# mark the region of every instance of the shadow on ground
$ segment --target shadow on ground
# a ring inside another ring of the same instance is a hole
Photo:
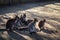
[[[58,39],[57,37],[56,39],[48,36],[40,35],[42,34],[33,33],[32,35],[27,32],[24,32],[27,30],[23,30],[19,31],[21,30],[17,30],[15,31],[7,31],[7,32],[9,36],[9,40],[14,40],[12,39],[17,40],[25,40],[30,39],[28,40],[32,39],[33,40],[47,40],[45,39],[50,40],[57,40],[55,39],[59,40]],[[54,33],[53,31],[45,29],[42,30],[42,31],[49,34]],[[0,33],[1,31],[2,33],[2,35],[4,31],[6,31],[4,28],[2,31],[0,29]],[[0,39],[2,40],[6,40],[4,38],[0,36]],[[24,37],[28,36],[27,38]],[[28,37],[29,37],[31,38],[29,39]],[[22,35],[23,35],[23,36],[22,37]]]
[[[40,6],[44,6],[50,4],[58,3],[60,1],[51,1],[47,2],[43,2],[36,4],[37,3],[30,4],[32,3],[25,4],[21,4],[10,6],[6,6],[0,7],[0,16],[1,14],[10,13],[17,13],[17,11],[21,11],[25,10],[36,7]]]

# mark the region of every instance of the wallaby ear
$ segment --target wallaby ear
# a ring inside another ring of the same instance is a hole
[[[44,19],[44,22],[46,22],[46,19]]]
[[[26,17],[26,14],[23,14],[24,17]]]
[[[34,21],[38,21],[38,19],[36,18],[34,18]]]
[[[15,14],[15,18],[19,15]]]

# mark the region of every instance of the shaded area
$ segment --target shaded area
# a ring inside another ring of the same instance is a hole
[[[38,2],[42,2],[51,1],[60,1],[58,0],[0,0],[0,5],[4,5],[2,6],[7,5],[19,4],[20,2],[20,4],[23,3],[21,4],[28,3]]]
[[[26,40],[26,39],[14,32],[13,31],[11,32],[8,31],[9,36],[14,39],[17,40]]]
[[[0,16],[1,14],[10,13],[17,13],[17,11],[21,11],[25,10],[36,7],[40,6],[44,6],[50,4],[58,3],[60,1],[51,1],[53,2],[49,1],[47,2],[41,2],[40,4],[40,2],[36,4],[36,3],[31,4],[33,3],[23,4],[21,4],[9,6],[0,6]],[[27,5],[27,6],[26,7],[26,5]]]
[[[49,27],[48,29],[44,29],[40,30],[46,33],[51,34],[53,33],[54,34],[59,32],[56,30],[52,30],[50,29],[49,31]]]
[[[45,39],[50,40],[57,40],[55,39],[59,40],[57,37],[56,39],[48,36],[47,35],[50,34],[54,33],[53,34],[58,33],[59,32],[51,30],[45,29],[44,29],[40,31],[39,30],[40,34],[36,33],[31,34],[33,35],[29,34],[29,31],[24,29],[25,30],[19,30],[11,31],[7,31],[10,39],[13,40],[13,39],[16,40],[27,40],[28,38],[25,38],[26,36],[31,38],[33,40],[47,40]],[[48,34],[46,35],[47,36],[43,35],[45,34],[41,35],[41,31],[45,32],[46,33]],[[3,29],[1,30],[0,31],[1,33],[2,31],[2,35],[3,33],[3,32],[7,30]],[[0,37],[1,39],[6,40],[2,37]],[[38,30],[38,29],[37,28],[37,30]],[[31,39],[29,39],[29,40],[30,40]]]
[[[48,37],[40,34],[40,35],[36,33],[33,33],[32,35],[28,33],[22,32],[24,31],[15,31],[23,35],[26,35],[30,37],[34,40],[47,40],[45,39],[50,40],[57,40],[54,38]],[[50,34],[50,31],[46,30],[45,31],[45,32]],[[51,33],[53,33],[52,31]]]
[[[5,29],[0,29],[0,33],[2,31],[8,31]]]

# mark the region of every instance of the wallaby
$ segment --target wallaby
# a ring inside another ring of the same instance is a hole
[[[36,33],[36,30],[35,26],[37,21],[38,21],[35,17],[34,20],[28,25],[30,34],[35,33]]]
[[[15,22],[17,18],[17,15],[15,18],[11,19],[8,20],[6,24],[6,29],[12,31],[12,28],[15,23]]]
[[[40,32],[43,28],[44,30],[44,25],[46,21],[45,19],[43,20],[41,20],[38,25],[40,29]]]
[[[27,25],[28,25],[26,19],[26,14],[23,14],[23,15],[20,19],[22,23],[22,24]]]

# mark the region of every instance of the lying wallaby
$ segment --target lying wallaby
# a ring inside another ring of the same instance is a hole
[[[6,24],[6,29],[12,31],[12,27],[16,24],[15,23],[18,17],[17,15],[15,18],[11,19],[8,20]]]
[[[36,28],[35,27],[37,21],[38,21],[35,17],[34,19],[30,24],[29,22],[29,26],[28,24],[30,34],[35,33],[36,33]]]

